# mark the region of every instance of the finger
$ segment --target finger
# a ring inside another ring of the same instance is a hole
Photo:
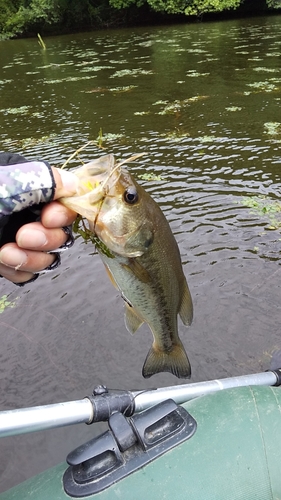
[[[23,226],[19,229],[16,236],[16,240],[17,244],[20,248],[32,250],[38,250],[42,252],[52,251],[59,248],[61,246],[68,240],[68,236],[61,228],[57,228],[51,229],[45,227],[39,222],[34,222]]]
[[[41,213],[41,221],[43,225],[47,228],[60,228],[72,224],[76,218],[77,214],[71,210],[65,207],[59,202],[51,202],[50,204],[46,205],[43,209]]]
[[[27,250],[23,250],[14,243],[10,243],[5,245],[1,248],[0,255],[0,261],[2,265],[5,265],[8,270],[17,271],[23,271],[27,272],[36,273],[43,270],[51,265],[54,261],[56,259],[56,255],[43,252],[39,252]]]
[[[2,264],[0,264],[0,275],[4,277],[6,279],[14,283],[23,283],[30,280],[34,277],[33,273],[21,271],[17,271]]]
[[[73,196],[76,194],[78,187],[78,180],[77,176],[73,173],[67,170],[63,169],[59,169],[53,166],[52,169],[56,185],[56,187],[54,195],[54,199],[58,199],[62,197],[66,197]]]

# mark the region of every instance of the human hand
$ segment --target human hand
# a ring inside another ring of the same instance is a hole
[[[23,225],[18,231],[16,235],[16,243],[6,243],[0,250],[0,274],[8,280],[18,284],[28,281],[35,277],[38,272],[42,271],[53,264],[57,257],[56,254],[48,253],[56,250],[67,242],[69,235],[63,228],[69,226],[75,219],[77,214],[56,201],[52,201],[44,207],[41,213],[41,221]],[[71,172],[66,171],[52,167],[53,174],[55,179],[56,185],[54,200],[65,197],[74,195],[76,191],[77,179]]]

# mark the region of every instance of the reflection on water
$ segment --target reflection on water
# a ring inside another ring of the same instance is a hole
[[[62,165],[74,150],[89,140],[95,140],[102,128],[104,150],[92,145],[79,155],[84,162],[110,152],[121,158],[145,151],[146,156],[129,167],[140,178],[149,173],[160,176],[160,180],[140,181],[160,204],[170,222],[178,240],[190,289],[194,300],[195,317],[193,325],[187,330],[180,324],[180,333],[192,365],[192,382],[258,371],[268,368],[271,353],[280,346],[280,229],[268,230],[273,221],[277,229],[281,219],[278,213],[259,211],[245,204],[245,198],[263,196],[268,204],[280,198],[281,91],[281,53],[280,16],[226,22],[103,32],[50,38],[46,40],[47,50],[43,52],[34,39],[1,42],[0,119],[2,133],[0,149],[19,152],[30,158],[43,158],[56,165]],[[78,240],[75,246],[63,256],[63,264],[57,274],[43,276],[33,284],[21,289],[1,280],[0,297],[6,293],[15,306],[0,312],[1,349],[0,361],[1,409],[7,409],[81,398],[100,383],[116,388],[137,389],[182,383],[169,374],[157,375],[148,381],[141,378],[141,368],[152,339],[148,328],[144,327],[132,338],[124,328],[122,299],[108,281],[98,255],[92,255],[94,249]],[[73,448],[102,429],[99,425],[94,429],[84,426],[1,440],[0,491],[59,461]],[[69,165],[74,168],[80,162],[76,160]]]

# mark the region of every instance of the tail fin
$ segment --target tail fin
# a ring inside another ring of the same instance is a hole
[[[191,368],[189,360],[182,344],[180,343],[173,346],[173,349],[169,352],[161,351],[155,349],[154,344],[151,348],[146,358],[145,362],[143,366],[142,374],[144,378],[148,378],[157,373],[162,372],[170,372],[179,378],[190,378],[191,374]]]

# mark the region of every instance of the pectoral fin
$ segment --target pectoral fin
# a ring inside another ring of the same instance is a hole
[[[129,263],[127,264],[122,264],[122,267],[134,275],[140,281],[144,283],[148,283],[151,281],[151,277],[148,271],[142,266],[140,262],[139,263],[135,257],[135,259],[131,258],[133,259],[129,259]]]
[[[143,323],[143,321],[136,313],[133,307],[131,306],[126,302],[125,305],[125,323],[126,327],[131,334],[134,334]]]
[[[184,289],[183,291],[181,303],[179,311],[179,314],[183,323],[188,326],[192,323],[193,315],[193,307],[191,295],[187,284],[186,279],[185,281]]]

